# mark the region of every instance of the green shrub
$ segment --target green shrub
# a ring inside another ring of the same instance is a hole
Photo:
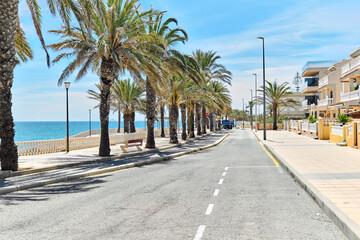
[[[342,123],[340,124],[344,125],[352,121],[352,118],[349,116],[345,114],[339,114],[337,117],[337,122]]]
[[[314,123],[318,121],[319,120],[312,115],[311,114],[308,118],[308,119],[310,123]]]

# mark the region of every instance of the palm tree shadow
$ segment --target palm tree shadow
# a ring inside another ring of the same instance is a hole
[[[85,178],[75,180],[61,183],[53,185],[49,185],[45,186],[24,191],[12,193],[6,195],[0,196],[0,204],[7,205],[18,205],[22,202],[27,202],[46,201],[50,199],[52,195],[65,194],[71,194],[75,193],[86,192],[99,188],[101,184],[107,182],[101,179],[110,175],[101,176]]]

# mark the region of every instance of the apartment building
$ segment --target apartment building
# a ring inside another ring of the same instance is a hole
[[[341,86],[340,96],[340,100],[339,104],[341,105],[342,112],[348,113],[351,116],[359,115],[358,114],[360,110],[360,87],[359,89],[360,81],[360,47],[358,49],[351,53],[349,58],[341,68],[340,82]]]
[[[302,76],[304,79],[304,83],[301,89],[301,93],[304,94],[304,99],[302,102],[302,108],[306,113],[306,117],[310,115],[317,117],[320,115],[317,108],[319,100],[319,80],[323,78],[326,74],[328,69],[336,63],[335,61],[309,61],[304,65],[302,72]]]

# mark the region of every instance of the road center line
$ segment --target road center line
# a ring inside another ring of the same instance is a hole
[[[221,184],[223,183],[224,179],[220,179],[218,184],[222,185]]]
[[[225,171],[229,170],[228,169],[228,167],[225,167]]]
[[[207,209],[205,213],[206,215],[210,215],[212,212],[214,205],[215,204],[209,204]]]
[[[206,227],[206,225],[200,225],[195,236],[194,240],[201,240],[202,237]]]
[[[216,189],[214,193],[214,196],[218,196],[219,192],[219,189]]]
[[[226,172],[223,172],[222,176],[226,176]]]

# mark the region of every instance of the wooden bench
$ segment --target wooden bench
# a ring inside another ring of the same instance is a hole
[[[133,140],[128,140],[124,143],[126,144],[120,144],[120,147],[124,153],[127,153],[126,149],[124,148],[135,147],[140,151],[143,150],[139,147],[143,145],[143,139],[135,139]]]

